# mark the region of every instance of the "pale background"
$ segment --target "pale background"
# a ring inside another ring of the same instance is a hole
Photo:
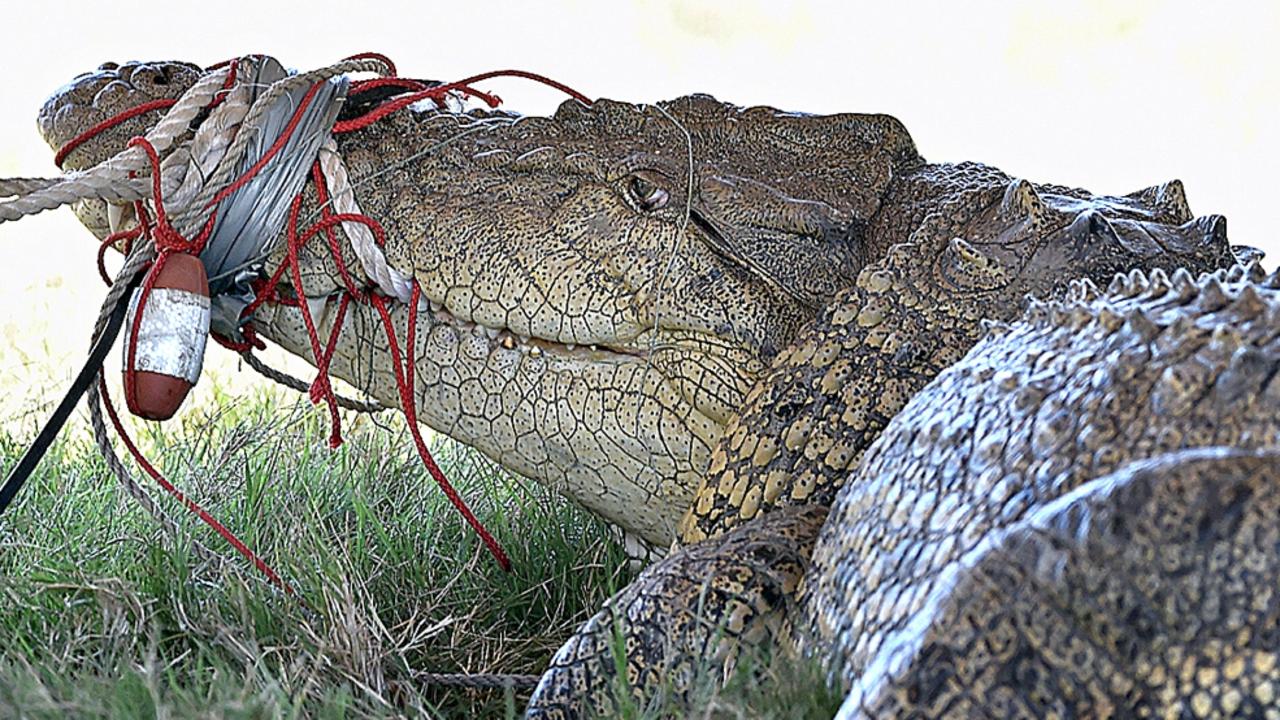
[[[590,96],[649,102],[701,91],[738,104],[768,104],[790,110],[888,112],[904,120],[927,160],[982,160],[1014,175],[1118,194],[1181,177],[1194,211],[1228,215],[1232,240],[1280,253],[1272,223],[1280,145],[1280,49],[1280,2],[1137,2],[795,2],[666,0],[525,2],[308,2],[293,8],[219,0],[184,13],[175,2],[8,2],[0,48],[0,176],[52,174],[52,153],[38,137],[33,120],[43,98],[70,78],[107,60],[178,58],[206,64],[253,51],[273,54],[289,66],[309,69],[367,49],[393,57],[404,75],[447,80],[497,68],[523,68],[555,77]],[[78,366],[102,295],[88,235],[65,209],[0,227],[0,424],[34,432],[35,422]],[[515,80],[486,83],[520,113],[548,113],[563,98],[554,91]],[[196,391],[206,402],[214,385],[240,392],[264,382],[237,370],[234,356],[210,345],[209,374]]]

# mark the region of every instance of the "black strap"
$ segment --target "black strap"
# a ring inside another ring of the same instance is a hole
[[[105,329],[91,349],[88,358],[67,393],[61,401],[32,444],[9,474],[0,490],[0,514],[5,511],[30,475],[35,469],[62,428],[76,405],[95,379],[123,324],[133,290],[145,274],[139,271],[113,310]]]

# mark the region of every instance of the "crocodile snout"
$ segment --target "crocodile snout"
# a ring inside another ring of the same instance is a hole
[[[48,144],[56,150],[87,129],[135,106],[158,99],[176,99],[196,82],[202,71],[197,65],[173,61],[135,62],[120,64],[106,62],[94,71],[79,76],[55,92],[43,105],[37,119],[39,130]],[[107,134],[100,139],[89,139],[69,153],[63,161],[63,170],[75,170],[89,167],[105,159],[119,150],[117,138],[143,134],[156,120],[161,109],[125,120],[116,132]]]

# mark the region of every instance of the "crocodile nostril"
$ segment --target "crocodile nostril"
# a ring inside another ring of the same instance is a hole
[[[98,67],[98,71],[111,71],[120,68],[118,63],[108,61],[103,63]]]

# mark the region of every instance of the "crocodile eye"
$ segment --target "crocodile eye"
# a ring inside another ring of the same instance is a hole
[[[644,211],[654,211],[665,207],[669,201],[669,192],[654,183],[641,177],[634,176],[628,184],[628,190],[637,206]]]

